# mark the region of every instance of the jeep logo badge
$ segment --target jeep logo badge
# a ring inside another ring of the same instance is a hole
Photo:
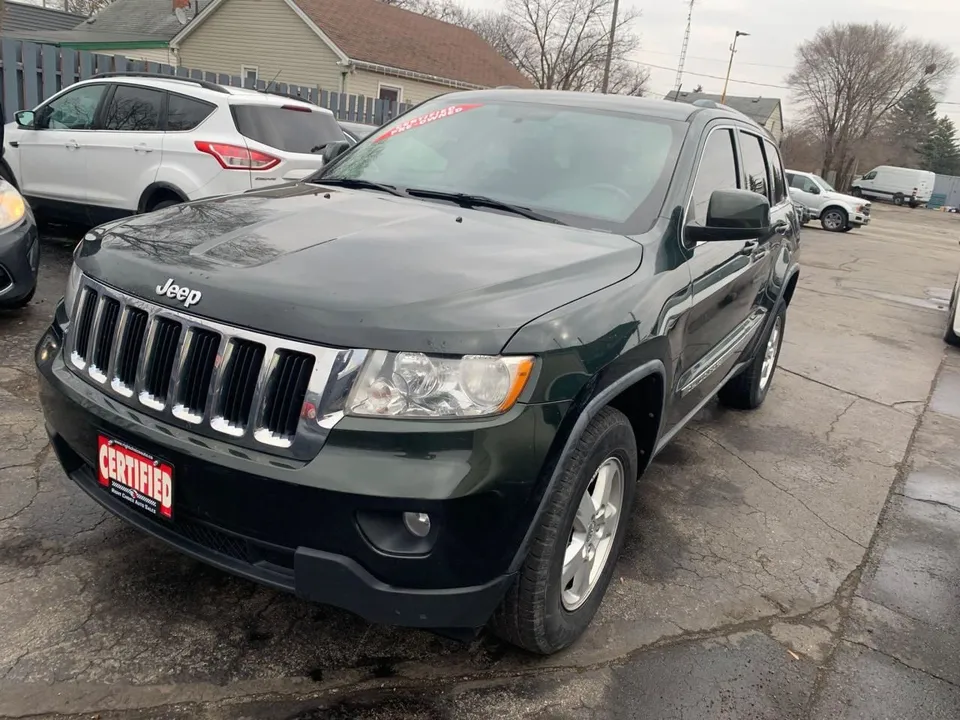
[[[200,291],[191,289],[175,284],[173,278],[168,278],[165,283],[156,287],[156,294],[180,301],[185,309],[198,303],[201,299],[202,295]]]

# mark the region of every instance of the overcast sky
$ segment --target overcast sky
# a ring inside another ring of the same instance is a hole
[[[792,65],[797,44],[815,33],[818,28],[831,22],[869,22],[873,19],[904,27],[910,35],[944,44],[960,57],[960,3],[955,0],[926,0],[912,5],[901,0],[696,0],[683,83],[684,89],[690,90],[701,83],[705,92],[721,93],[729,55],[729,47],[736,30],[750,32],[750,37],[740,37],[728,93],[779,97],[783,100],[788,124],[793,116],[788,89],[767,86],[781,86]],[[650,90],[661,96],[673,89],[689,4],[687,0],[621,0],[621,7],[636,7],[643,13],[636,26],[642,37],[641,48],[633,58],[651,67]],[[956,103],[940,105],[940,112],[949,114],[960,126],[960,79],[959,75],[943,99]],[[461,0],[468,6],[487,9],[503,8],[503,0]]]

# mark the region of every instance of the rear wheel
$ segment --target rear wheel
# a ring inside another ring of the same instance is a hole
[[[893,200],[894,204],[898,206],[902,206],[905,201],[905,197],[902,193],[898,193],[894,195]]]
[[[779,357],[785,324],[786,307],[781,303],[754,357],[746,369],[726,383],[719,391],[718,398],[723,405],[736,409],[749,410],[756,409],[763,403],[771,385]]]
[[[547,655],[567,647],[581,635],[594,617],[609,583],[626,534],[638,471],[636,439],[630,421],[618,410],[608,407],[598,412],[581,437],[561,473],[557,487],[553,490],[520,572],[491,621],[492,630],[504,640],[532,652]]]

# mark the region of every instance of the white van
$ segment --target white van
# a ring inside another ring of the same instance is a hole
[[[891,166],[878,166],[853,182],[851,193],[859,197],[870,197],[891,200],[898,205],[908,204],[912,208],[928,203],[932,196],[936,175],[930,171]]]

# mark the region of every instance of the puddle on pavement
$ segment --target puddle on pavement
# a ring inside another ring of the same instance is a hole
[[[926,297],[921,298],[862,289],[858,292],[884,300],[917,307],[941,311],[946,311],[948,307],[952,290],[947,288],[926,288]]]

